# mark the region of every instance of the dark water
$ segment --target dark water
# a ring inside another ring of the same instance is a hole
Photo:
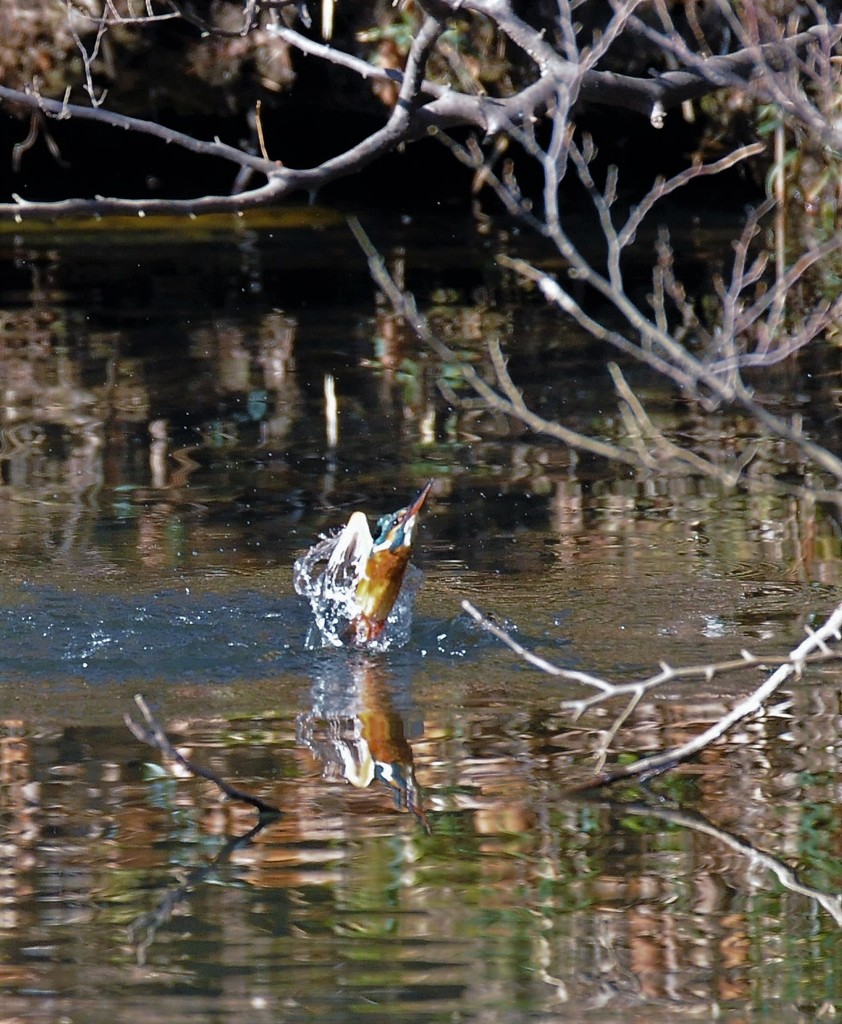
[[[643,788],[626,786],[591,801],[570,791],[590,778],[618,706],[574,720],[562,703],[578,692],[527,667],[471,622],[459,605],[465,597],[507,625],[521,642],[565,666],[623,678],[648,672],[660,661],[702,664],[749,650],[784,653],[839,601],[840,529],[833,515],[804,498],[726,492],[716,482],[688,477],[644,477],[576,456],[439,389],[457,378],[416,344],[383,308],[341,220],[316,212],[243,228],[174,234],[5,237],[0,244],[0,439],[0,1019],[12,1021],[518,1021],[833,1020],[842,1004],[838,722],[841,683],[831,665],[815,669],[768,708],[692,763]],[[453,348],[484,368],[488,338],[501,341],[528,399],[545,414],[611,439],[618,429],[599,352],[501,274],[492,257],[504,242],[444,218],[428,225],[379,223],[374,237]],[[292,591],[293,559],[357,508],[376,516],[401,506],[432,478],[415,557],[426,574],[409,645],[381,654],[306,650],[309,609]],[[635,709],[610,746],[609,761],[677,744],[717,717],[764,674],[755,670],[654,695]],[[282,811],[270,821],[183,773],[131,735],[122,720],[142,692],[182,753]],[[756,473],[775,475],[782,453],[735,418],[702,419],[654,381],[640,380],[662,429],[704,442],[701,431],[760,448]],[[722,248],[716,234],[689,233],[688,252],[702,264]],[[330,444],[324,378],[332,376],[338,401],[338,440]]]

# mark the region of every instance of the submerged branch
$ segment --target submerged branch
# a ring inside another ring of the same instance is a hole
[[[630,778],[649,778],[695,755],[721,737],[737,723],[760,709],[768,698],[791,676],[801,674],[807,665],[842,659],[842,650],[829,646],[830,642],[842,640],[842,604],[838,605],[818,631],[808,630],[808,637],[788,655],[769,658],[743,651],[740,658],[724,662],[675,668],[663,662],[659,671],[642,680],[616,684],[592,674],[562,668],[528,650],[502,628],[482,614],[469,601],[462,601],[462,607],[481,627],[499,639],[523,660],[549,675],[597,690],[591,697],[566,702],[562,705],[571,710],[575,719],[590,707],[628,695],[635,701],[646,692],[670,682],[697,679],[708,681],[715,676],[748,668],[760,668],[777,663],[778,667],[767,680],[703,733],[678,747],[601,774],[582,789],[592,789]],[[627,709],[620,716],[627,717]]]
[[[127,713],[124,717],[125,724],[137,739],[159,751],[166,757],[170,758],[195,777],[205,779],[215,784],[225,796],[232,800],[243,802],[255,808],[261,816],[277,816],[282,813],[278,807],[230,784],[213,771],[185,758],[170,741],[161,725],[155,719],[142,695],[138,694],[133,699],[143,719],[143,723],[135,722]]]

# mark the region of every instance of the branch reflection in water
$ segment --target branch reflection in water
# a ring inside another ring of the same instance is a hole
[[[297,739],[324,764],[323,778],[332,780],[343,778],[356,788],[367,788],[375,781],[391,792],[395,808],[411,813],[427,835],[433,832],[423,807],[421,790],[416,779],[413,752],[406,732],[423,733],[423,725],[412,707],[408,684],[390,683],[383,662],[359,654],[348,661],[328,663],[313,681],[311,709],[298,716]],[[199,885],[218,876],[219,869],[229,861],[233,854],[249,846],[265,829],[277,822],[283,813],[279,807],[231,783],[212,770],[188,758],[174,746],[140,694],[134,699],[143,721],[137,723],[127,713],[125,723],[136,738],[158,750],[189,775],[213,782],[227,799],[246,803],[258,812],[258,822],[244,834],[229,838],[211,861],[192,868],[179,886],[167,891],[152,910],[136,918],[129,926],[129,941],[136,951],[138,965],[145,963],[147,952],[159,929],[169,920],[177,906]]]
[[[344,778],[356,787],[366,787],[376,780],[392,790],[396,806],[411,812],[428,835],[432,831],[423,809],[407,732],[413,729],[418,739],[422,730],[407,688],[388,680],[382,663],[359,655],[347,663],[334,662],[313,681],[312,708],[298,717],[297,738],[324,764],[324,779]],[[742,860],[754,886],[760,885],[757,869],[771,873],[785,890],[804,897],[828,913],[837,927],[842,926],[842,903],[839,896],[801,882],[796,872],[781,859],[731,829],[716,825],[700,812],[686,810],[644,792],[644,798],[631,801],[610,800],[579,794],[569,803],[587,818],[601,808],[618,820],[632,818],[657,820],[677,829],[707,836]],[[228,797],[245,801],[259,811],[258,821],[243,834],[230,837],[211,860],[189,869],[180,884],[165,891],[152,910],[136,917],[129,926],[129,937],[139,964],[144,964],[150,946],[177,908],[200,884],[220,880],[220,870],[236,853],[249,847],[263,831],[279,822],[282,812],[182,756],[171,744],[140,698],[138,702],[147,725],[133,728],[134,733],[179,762],[192,773],[215,782]],[[564,985],[543,966],[542,977],[549,984]],[[587,883],[582,879],[573,886],[576,891]],[[649,826],[645,832],[655,834],[657,829]]]

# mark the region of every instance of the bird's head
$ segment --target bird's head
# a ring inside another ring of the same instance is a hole
[[[385,551],[395,554],[403,550],[411,551],[413,530],[419,513],[428,495],[432,485],[431,480],[419,493],[410,505],[393,513],[382,516],[378,521],[371,548],[370,557]]]
[[[357,586],[356,599],[371,636],[377,636],[382,629],[399,594],[411,552],[414,527],[419,513],[431,489],[433,482],[429,482],[408,506],[384,517],[379,520],[362,576]]]

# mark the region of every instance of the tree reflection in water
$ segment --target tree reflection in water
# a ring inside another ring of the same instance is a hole
[[[838,933],[838,684],[828,668],[663,782],[654,803],[573,800],[568,789],[593,775],[593,751],[614,720],[598,708],[574,725],[561,704],[575,695],[556,681],[534,677],[457,614],[461,597],[520,626],[519,640],[552,660],[611,678],[644,676],[661,656],[677,665],[790,646],[842,584],[842,543],[833,511],[807,498],[762,489],[786,472],[788,454],[737,416],[705,415],[641,379],[657,430],[715,457],[754,444],[756,489],[739,495],[691,474],[636,475],[579,458],[491,413],[465,393],[452,367],[424,354],[373,294],[364,267],[346,249],[300,270],[305,247],[246,231],[264,292],[245,295],[237,245],[76,251],[45,245],[24,300],[5,298],[0,346],[1,657],[0,662],[1,960],[4,1013],[146,1023],[149,1019],[254,1019],[259,1004],[273,1021],[366,1016],[368,1020],[672,1020],[677,1015],[791,1019],[842,1004]],[[460,249],[456,271],[439,263],[434,245],[412,262],[404,228],[386,258],[407,277],[438,333],[481,374],[493,380],[488,342],[499,342],[530,405],[615,441],[621,426],[603,409],[604,379],[590,343],[568,325],[550,324],[477,247]],[[316,535],[361,507],[394,508],[420,479],[437,478],[434,521],[422,543],[426,577],[408,646],[358,663],[341,651],[304,651],[290,566]],[[220,799],[208,782],[141,777],[145,750],[117,726],[133,692],[152,700],[178,750],[284,811],[269,829],[255,830],[254,809]],[[640,701],[612,751],[628,760],[687,741],[733,706],[735,693],[699,680],[688,693]],[[833,425],[832,373],[796,384],[797,367],[785,367],[781,385]],[[324,375],[336,379],[337,444],[327,445]],[[695,232],[686,240],[695,268],[716,260],[716,243]],[[145,965],[125,945],[126,927],[136,919]]]

